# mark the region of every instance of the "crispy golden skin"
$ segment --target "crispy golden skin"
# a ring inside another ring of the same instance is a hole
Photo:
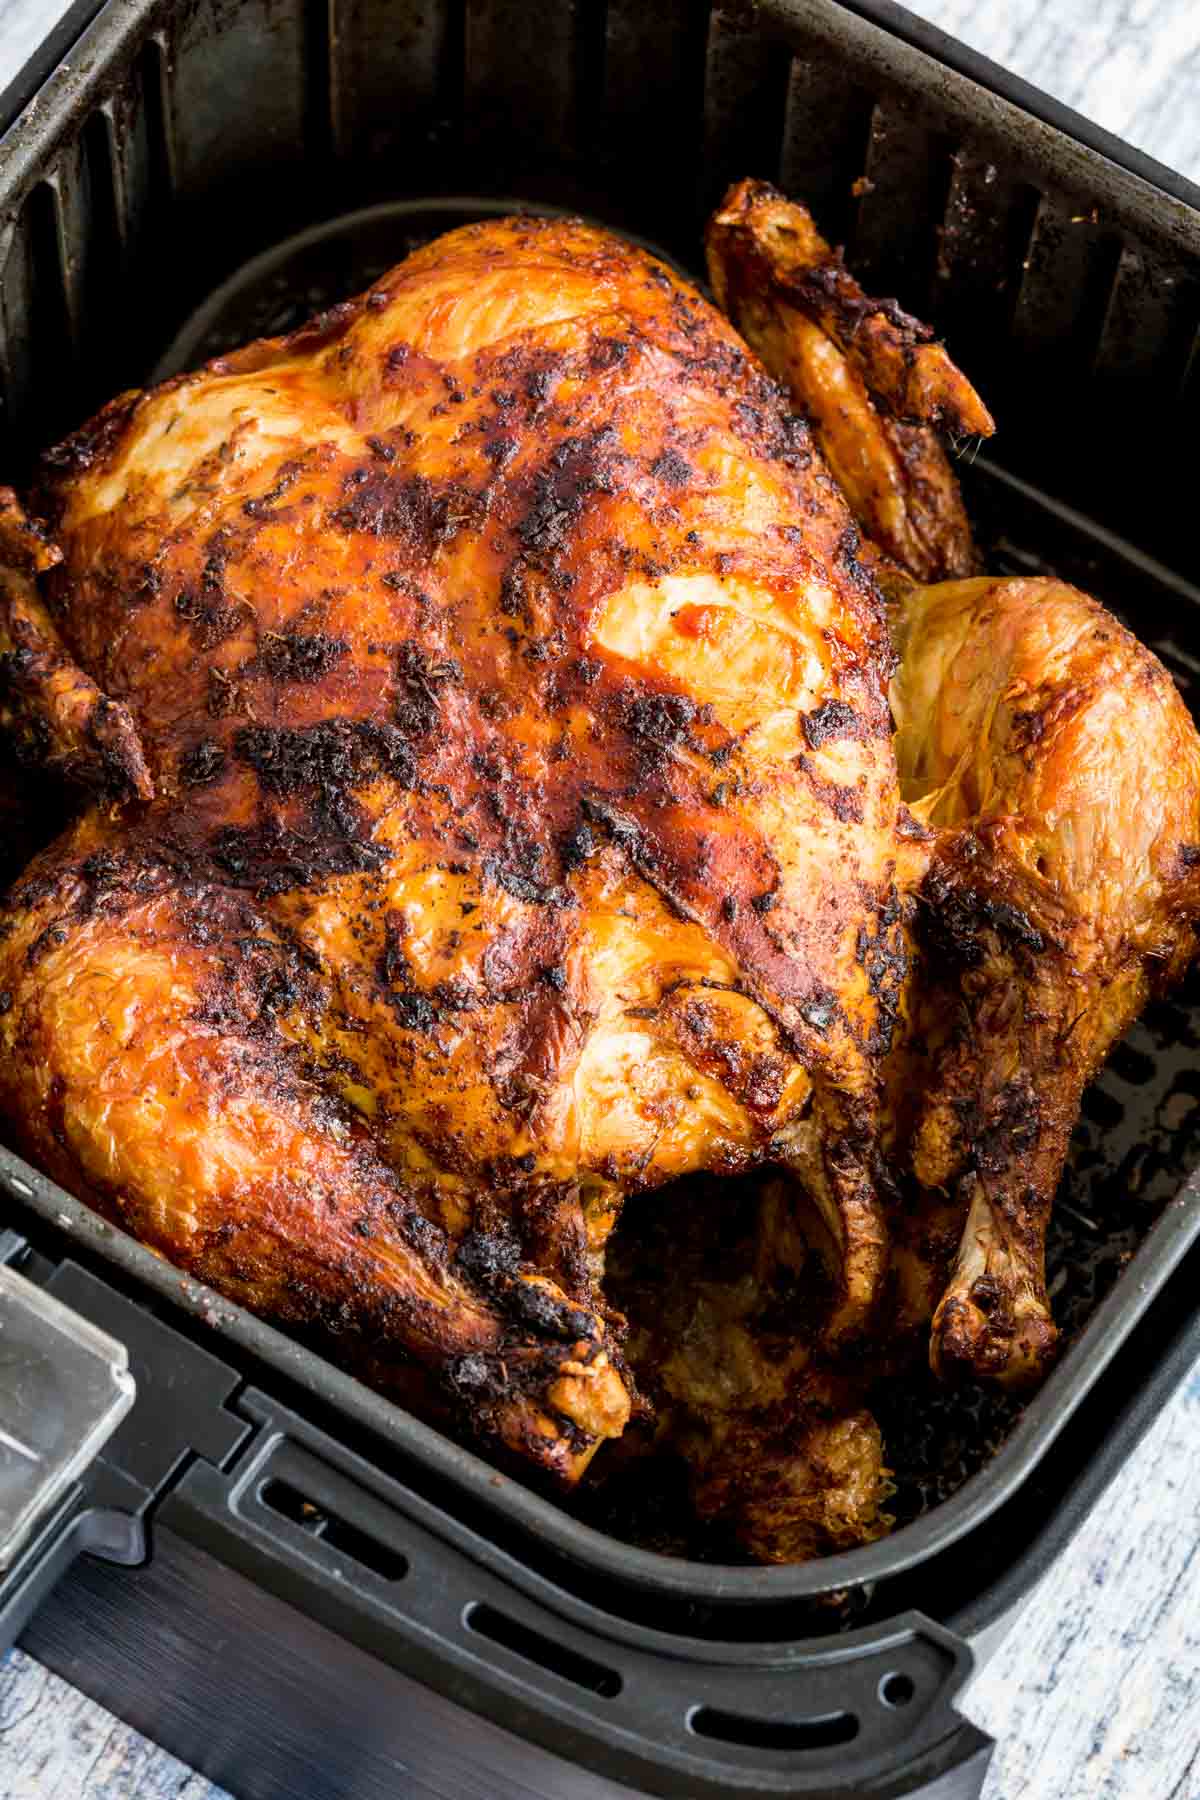
[[[873,545],[911,577],[926,582],[976,573],[978,565],[965,509],[937,429],[963,435],[991,435],[995,425],[979,398],[926,328],[889,301],[869,299],[819,233],[808,211],[761,181],[736,183],[709,224],[706,239],[710,277],[720,305],[811,420],[819,445],[856,518]]]
[[[689,1172],[782,1163],[822,1211],[838,1253],[830,1335],[853,1336],[871,1315],[888,1255],[877,1181],[878,1073],[905,964],[896,880],[898,794],[886,692],[891,659],[877,591],[856,560],[852,520],[806,434],[723,319],[662,266],[622,242],[573,223],[513,219],[452,233],[292,338],[257,344],[148,394],[126,394],[50,457],[39,501],[63,553],[46,591],[77,676],[96,685],[135,725],[154,799],[138,804],[118,784],[9,896],[0,953],[0,1099],[30,1155],[168,1256],[269,1317],[322,1329],[377,1379],[409,1357],[427,1364],[479,1434],[572,1481],[630,1406],[600,1286],[603,1243],[622,1195]]]

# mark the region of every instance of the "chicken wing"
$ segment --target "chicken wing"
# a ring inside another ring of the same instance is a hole
[[[938,430],[963,436],[989,436],[995,428],[991,415],[927,328],[890,300],[871,300],[820,235],[808,211],[763,182],[743,181],[732,188],[709,223],[706,241],[710,279],[719,303],[808,417],[821,450],[870,544],[886,558],[880,571],[887,586],[889,561],[914,579],[927,582],[976,573],[978,564],[965,509]]]

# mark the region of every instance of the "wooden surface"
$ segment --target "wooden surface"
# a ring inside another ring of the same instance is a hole
[[[1015,1631],[975,1682],[964,1709],[999,1741],[985,1800],[1200,1800],[1200,1374],[1162,1418],[1024,1613]],[[1194,0],[923,0],[913,9],[1169,164],[1200,180],[1200,2]],[[0,1668],[0,1800],[221,1800],[220,1792],[16,1651]],[[56,16],[55,0],[0,0],[0,87]],[[306,1800],[299,1773],[295,1800]]]

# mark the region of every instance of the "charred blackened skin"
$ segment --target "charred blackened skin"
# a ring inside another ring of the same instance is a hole
[[[909,968],[909,956],[904,925],[906,909],[897,892],[893,889],[879,911],[873,930],[860,925],[856,939],[856,959],[866,974],[869,988],[878,1005],[878,1015],[873,1042],[880,1055],[886,1055],[892,1045],[902,992]]]
[[[438,1009],[428,996],[416,990],[407,990],[399,992],[387,992],[386,1000],[401,1028],[423,1034],[433,1031],[438,1022]]]
[[[596,837],[587,821],[580,820],[562,843],[560,854],[564,873],[569,873],[585,864],[596,852],[598,847]]]
[[[815,797],[828,806],[839,821],[861,823],[863,816],[863,796],[858,788],[824,780],[820,777],[808,756],[801,754],[796,759],[796,766],[804,772]]]
[[[227,766],[227,754],[220,744],[211,739],[204,739],[186,752],[180,759],[179,770],[180,779],[186,786],[193,787],[208,785],[219,778]]]
[[[508,861],[493,857],[485,860],[483,870],[485,877],[516,898],[529,904],[566,905],[570,902],[567,892],[556,884],[539,881]]]
[[[462,682],[462,667],[453,659],[434,660],[419,643],[409,642],[400,646],[396,653],[397,682],[400,691],[394,711],[395,724],[407,736],[417,738],[426,736],[434,727],[438,716],[438,691],[447,685]]]
[[[852,336],[864,318],[877,314],[884,316],[912,348],[935,341],[935,334],[932,328],[906,312],[895,298],[873,298],[857,291],[857,284],[846,270],[841,250],[836,250],[830,261],[820,264],[781,284],[781,292],[798,303],[802,310],[812,312],[815,297],[818,312],[823,311],[823,303],[833,303],[848,335]]]
[[[697,712],[696,704],[684,694],[652,694],[633,698],[626,710],[626,727],[636,736],[664,749],[687,740],[689,729]]]
[[[1000,1180],[1034,1144],[1038,1135],[1040,1112],[1037,1093],[1028,1077],[1021,1074],[1005,1085],[992,1103],[987,1124],[977,1127],[971,1151],[971,1161],[979,1173]]]
[[[129,798],[138,794],[138,772],[131,762],[128,738],[128,719],[123,708],[106,696],[102,695],[97,698],[88,717],[85,736],[97,755],[95,764],[80,763],[72,771],[75,779],[94,790],[118,799]]]
[[[754,448],[794,470],[805,469],[812,461],[812,436],[807,422],[802,416],[785,411],[782,392],[769,382],[764,382],[764,405],[760,407],[744,401],[735,402],[732,413],[735,430]]]
[[[606,371],[620,366],[627,360],[630,350],[630,343],[620,338],[606,337],[594,340],[589,353],[589,363],[591,368],[597,372]]]
[[[615,493],[617,486],[617,470],[629,459],[620,451],[618,434],[612,426],[605,426],[585,435],[566,439],[557,446],[548,463],[534,478],[532,504],[516,529],[523,550],[544,555],[565,546],[590,495]]]
[[[31,944],[25,954],[25,964],[27,968],[32,968],[51,950],[60,946],[66,942],[69,934],[68,928],[64,923],[56,922],[45,928]]]
[[[402,927],[394,920],[389,920],[385,926],[384,947],[379,957],[378,970],[381,980],[389,987],[400,987],[412,981],[412,969],[403,947]]]
[[[269,518],[273,506],[288,493],[303,471],[305,463],[301,457],[284,461],[280,468],[275,483],[263,496],[248,498],[243,504],[243,511],[246,516],[255,519]]]
[[[253,827],[224,826],[212,841],[212,860],[230,882],[265,897],[309,886],[327,876],[377,869],[387,862],[387,848],[347,836],[320,832],[310,835],[290,829],[275,820]]]
[[[245,614],[240,605],[227,603],[222,596],[219,588],[205,587],[200,593],[187,587],[178,591],[173,602],[176,615],[187,624],[197,648],[210,651],[235,634],[244,622]]]
[[[1019,907],[956,883],[935,865],[931,868],[921,888],[921,898],[925,902],[918,916],[926,944],[955,967],[977,967],[989,952],[984,933],[992,933],[1006,947],[1040,955],[1050,947],[1046,937]]]
[[[439,1010],[434,1000],[413,985],[413,971],[403,948],[403,940],[395,924],[389,922],[385,929],[385,944],[378,961],[378,973],[384,989],[384,999],[402,1028],[421,1033],[430,1033],[439,1021]]]
[[[603,826],[613,841],[639,871],[646,873],[653,869],[657,859],[653,847],[637,822],[622,815],[600,797],[585,797],[582,803],[585,812],[590,820]]]
[[[541,1336],[567,1341],[595,1338],[596,1322],[586,1313],[534,1283],[520,1280],[521,1262],[520,1246],[514,1234],[502,1225],[489,1229],[473,1229],[462,1238],[455,1260],[458,1271],[490,1297],[521,1327],[531,1328]]]
[[[834,739],[861,736],[861,723],[854,709],[847,703],[835,698],[828,701],[810,713],[802,716],[802,728],[809,747],[815,749]]]
[[[462,488],[438,487],[422,475],[398,476],[376,464],[351,471],[343,485],[344,503],[332,513],[333,522],[348,533],[363,532],[374,537],[404,539],[419,553],[429,557],[467,523],[478,523],[480,499]]]
[[[504,1296],[505,1310],[521,1325],[531,1328],[541,1336],[560,1339],[566,1342],[595,1337],[595,1324],[589,1315],[535,1283],[515,1281]]]
[[[400,1236],[429,1263],[435,1266],[444,1266],[450,1259],[450,1242],[442,1228],[418,1211],[393,1202],[388,1204],[387,1210]]]
[[[694,472],[690,464],[674,449],[667,449],[651,464],[651,473],[659,480],[669,487],[682,488],[690,484],[693,478]]]
[[[319,682],[347,655],[350,647],[347,640],[323,633],[271,632],[264,636],[259,654],[262,665],[272,680],[282,683],[309,685]]]
[[[230,526],[225,525],[218,528],[207,541],[207,556],[201,575],[201,587],[208,592],[217,592],[223,588],[225,570],[234,553],[235,543],[234,532]]]
[[[413,753],[398,730],[366,720],[331,719],[306,728],[241,727],[234,735],[233,748],[236,759],[253,768],[265,793],[281,800],[314,789],[330,795],[348,796],[354,786],[383,773],[408,786],[414,778]]]
[[[107,849],[94,852],[86,858],[80,866],[80,873],[92,888],[100,889],[110,884],[118,877],[124,865],[122,859]]]
[[[130,392],[109,403],[101,413],[59,444],[43,453],[41,463],[54,481],[65,475],[79,475],[106,458],[123,436],[141,397],[138,392]]]
[[[467,1232],[460,1242],[455,1259],[456,1266],[464,1276],[485,1292],[490,1292],[516,1274],[520,1266],[520,1247],[514,1234],[500,1226],[489,1230],[476,1229]]]

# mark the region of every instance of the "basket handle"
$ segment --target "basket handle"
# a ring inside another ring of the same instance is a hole
[[[631,1624],[590,1606],[510,1559],[519,1581],[504,1579],[507,1553],[258,1391],[239,1395],[238,1410],[259,1424],[254,1441],[231,1471],[195,1464],[156,1510],[156,1521],[396,1670],[521,1737],[640,1793],[687,1793],[691,1800],[723,1800],[737,1794],[978,1800],[993,1744],[951,1704],[974,1666],[968,1645],[916,1612],[840,1636],[769,1645],[718,1644]]]

